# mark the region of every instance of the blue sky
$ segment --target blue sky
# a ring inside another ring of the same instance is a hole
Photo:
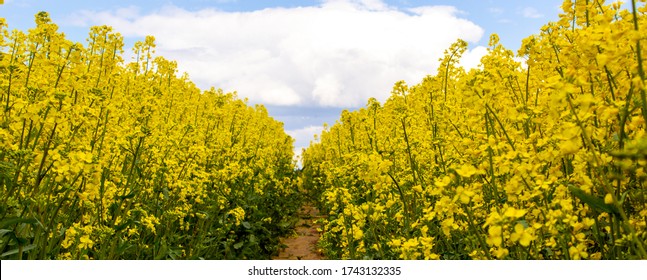
[[[139,7],[143,13],[158,10],[165,5],[173,5],[191,11],[198,11],[202,9],[217,9],[229,12],[246,12],[278,7],[289,8],[320,5],[323,1],[319,0],[294,0],[272,1],[242,0],[152,0],[128,1],[111,0],[97,1],[77,0],[55,1],[21,0],[4,0],[5,4],[0,7],[0,16],[5,17],[14,28],[25,29],[33,26],[33,15],[41,10],[48,11],[54,20],[62,27],[63,31],[79,40],[84,40],[87,33],[87,28],[69,24],[67,21],[77,12],[81,10],[88,10],[101,11],[132,7]],[[423,6],[447,5],[456,7],[461,11],[459,16],[469,20],[484,28],[485,34],[496,33],[500,35],[502,43],[515,51],[519,47],[521,39],[536,32],[546,21],[556,19],[563,1],[555,0],[531,1],[527,0],[467,0],[462,1],[438,0],[389,0],[380,2],[402,9]],[[478,43],[482,45],[487,44],[488,36],[484,36]]]
[[[125,37],[126,49],[148,34],[156,37],[158,55],[178,61],[180,71],[187,72],[194,82],[203,89],[213,86],[229,91],[237,91],[239,96],[249,98],[250,104],[263,103],[273,117],[283,122],[288,133],[296,139],[296,150],[307,146],[313,134],[321,132],[323,123],[333,124],[343,109],[353,109],[363,106],[370,96],[385,101],[395,81],[404,80],[410,84],[418,83],[425,75],[434,73],[444,49],[458,38],[468,41],[470,47],[462,62],[465,67],[476,67],[492,32],[499,34],[503,45],[516,52],[522,39],[537,32],[542,25],[557,18],[562,0],[483,0],[479,1],[417,0],[295,0],[273,1],[220,0],[98,1],[71,0],[65,1],[6,0],[0,7],[0,17],[6,18],[10,28],[25,30],[34,26],[33,19],[37,12],[46,11],[72,41],[84,42],[90,26],[107,24],[112,26]],[[130,54],[127,50],[124,55],[127,61]]]

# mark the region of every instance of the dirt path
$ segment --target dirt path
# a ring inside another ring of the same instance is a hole
[[[321,217],[318,210],[314,207],[309,205],[303,205],[298,213],[299,217],[299,221],[295,227],[296,235],[286,237],[281,240],[282,244],[285,244],[287,247],[281,250],[278,256],[273,258],[277,260],[320,260],[324,257],[317,251],[316,244],[319,238],[319,233],[316,229],[320,226],[315,224],[315,221]]]

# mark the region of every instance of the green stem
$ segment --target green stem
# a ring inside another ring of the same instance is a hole
[[[647,95],[645,91],[645,83],[646,79],[645,74],[642,63],[642,59],[640,39],[636,40],[636,53],[638,65],[638,73],[640,77],[642,84],[639,90],[640,91],[641,105],[643,119],[647,122]],[[638,20],[635,1],[636,0],[632,0],[632,9],[634,29],[637,32],[639,32]],[[643,126],[646,131],[647,131],[647,126]],[[644,248],[643,251],[644,254]]]
[[[502,123],[496,114],[487,103],[485,105],[487,109],[494,117],[494,118],[502,129],[503,133],[512,149],[514,150],[512,151],[516,151],[515,147],[513,142],[509,136]]]

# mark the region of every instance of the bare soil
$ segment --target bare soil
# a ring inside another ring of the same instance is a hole
[[[320,226],[314,222],[321,217],[318,210],[314,207],[309,205],[303,205],[298,213],[299,217],[299,220],[296,225],[295,232],[292,236],[284,237],[280,242],[286,246],[280,252],[278,256],[274,257],[275,260],[319,260],[323,259],[323,255],[317,249],[316,244],[320,236],[318,229]]]

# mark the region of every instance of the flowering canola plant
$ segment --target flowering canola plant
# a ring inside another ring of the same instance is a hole
[[[290,214],[298,208],[292,147],[293,139],[284,132],[283,124],[269,117],[263,105],[249,106],[235,94],[213,89],[202,92],[184,75],[177,75],[177,63],[155,56],[155,41],[151,36],[133,46],[133,62],[125,63],[122,57],[123,37],[107,26],[92,27],[85,45],[68,41],[44,11],[35,16],[37,26],[26,33],[17,30],[9,31],[7,21],[0,19],[0,180],[0,259],[199,259],[267,258],[278,250],[278,236],[288,232]]]
[[[618,2],[608,5],[598,0],[564,1],[558,21],[546,24],[539,34],[525,38],[517,56],[501,46],[497,34],[490,37],[488,54],[481,59],[480,67],[466,71],[456,65],[468,46],[460,39],[446,51],[435,75],[430,75],[413,87],[397,81],[388,100],[382,104],[371,98],[365,107],[353,112],[345,111],[333,126],[326,126],[319,139],[303,152],[303,182],[328,215],[319,244],[330,258],[355,259],[647,259],[647,102],[646,97],[647,21],[645,1],[632,2],[632,10],[621,9]]]

